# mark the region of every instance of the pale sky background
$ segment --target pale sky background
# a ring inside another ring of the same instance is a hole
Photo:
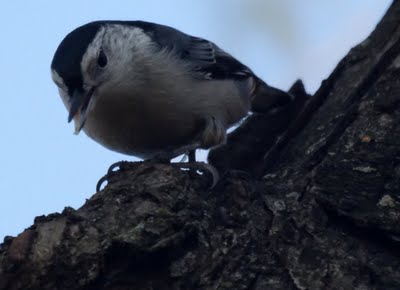
[[[96,182],[115,161],[135,159],[105,149],[84,135],[73,136],[73,124],[67,124],[67,112],[50,77],[50,64],[56,48],[65,35],[75,28],[90,21],[103,19],[124,20],[145,20],[173,26],[187,33],[212,40],[251,68],[269,84],[286,90],[297,78],[301,78],[310,92],[315,91],[349,49],[367,37],[393,1],[387,0],[231,0],[191,0],[101,1],[97,0],[45,1],[18,1],[4,1],[0,6],[0,78],[1,82],[0,101],[1,146],[0,155],[0,244],[5,235],[16,235],[32,224],[35,216],[62,211],[65,206],[80,207],[95,191]]]

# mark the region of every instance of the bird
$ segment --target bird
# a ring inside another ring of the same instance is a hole
[[[180,155],[191,154],[189,160],[195,162],[193,154],[196,149],[208,149],[225,143],[228,129],[239,122],[248,115],[252,108],[252,103],[259,103],[258,107],[269,108],[285,103],[291,98],[284,92],[269,86],[238,60],[209,40],[187,34],[169,26],[143,21],[100,20],[88,23],[77,28],[65,36],[57,48],[51,63],[51,76],[58,89],[62,100],[68,112],[68,122],[74,121],[76,135],[83,130],[89,137],[103,146],[113,151],[147,160],[170,160]]]

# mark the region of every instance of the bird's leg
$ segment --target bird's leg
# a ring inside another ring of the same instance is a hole
[[[204,124],[204,128],[200,133],[198,138],[200,144],[200,148],[206,149],[226,143],[226,128],[222,122],[218,119],[213,116],[209,115],[203,120]]]
[[[196,162],[195,150],[200,148],[203,149],[208,149],[215,146],[223,144],[226,142],[226,130],[224,125],[218,120],[213,116],[208,116],[201,120],[201,129],[199,133],[193,138],[194,142],[190,144],[179,147],[175,149],[170,150],[166,150],[158,153],[148,160],[151,161],[165,163],[169,162],[172,159],[180,155],[184,154],[188,156],[190,163]]]
[[[179,148],[176,152],[185,153],[188,155],[189,161],[188,163],[172,163],[172,165],[182,168],[190,169],[192,172],[201,171],[210,173],[212,177],[213,182],[211,188],[215,186],[219,180],[219,174],[217,170],[210,164],[202,162],[196,162],[195,150],[199,148],[208,149],[211,147],[219,145],[225,143],[226,139],[226,130],[224,125],[213,116],[209,116],[203,120],[204,127],[195,139],[198,141],[190,145]]]
[[[193,163],[196,162],[196,152],[194,148],[193,150],[191,150],[187,153],[188,157],[188,161],[189,163]]]
[[[176,149],[160,152],[155,155],[150,159],[148,159],[148,161],[153,162],[153,161],[157,163],[169,163],[171,159],[172,159],[180,155],[187,154],[189,157],[189,162],[191,162],[191,157],[190,155],[192,150],[194,152],[196,149],[200,147],[200,143],[196,142],[192,144],[179,147]]]

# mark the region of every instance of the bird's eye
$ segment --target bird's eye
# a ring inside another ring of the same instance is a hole
[[[107,64],[107,57],[102,49],[99,51],[98,60],[97,58],[97,63],[100,68],[104,68]]]

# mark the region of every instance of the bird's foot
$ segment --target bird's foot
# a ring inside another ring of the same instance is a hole
[[[97,183],[96,188],[96,192],[100,191],[101,187],[104,182],[108,182],[111,177],[115,176],[115,175],[117,172],[126,170],[135,162],[123,161],[120,161],[113,163],[108,169],[106,174],[102,177],[101,177]]]
[[[211,188],[215,187],[219,180],[219,174],[216,168],[209,164],[202,162],[195,162],[195,151],[192,146],[186,148],[189,162],[179,162],[171,163],[169,157],[170,159],[170,154],[163,154],[157,155],[150,159],[146,160],[142,162],[138,162],[120,161],[112,164],[108,169],[106,174],[98,180],[96,187],[96,192],[100,191],[101,188],[104,182],[107,182],[120,171],[125,171],[130,170],[136,167],[141,164],[145,164],[150,165],[159,163],[166,164],[170,164],[176,168],[185,169],[189,169],[191,173],[196,173],[199,171],[210,174],[212,178],[212,183]]]
[[[131,170],[138,167],[139,165],[144,164],[150,166],[154,164],[160,163],[165,164],[169,164],[170,160],[164,155],[160,155],[147,160],[135,162],[125,161],[119,161],[112,164],[108,169],[106,174],[102,177],[101,177],[97,183],[96,188],[96,192],[100,191],[101,187],[102,187],[103,183],[107,182],[118,173],[118,172]]]
[[[107,173],[107,174],[111,174],[118,171],[126,169],[123,167],[127,167],[130,164],[132,164],[132,162],[126,161],[119,161],[114,163],[108,168]]]
[[[177,162],[175,163],[171,163],[172,166],[182,169],[188,169],[192,172],[196,172],[199,171],[210,174],[212,178],[212,183],[210,188],[213,189],[218,182],[220,178],[217,169],[213,166],[207,163],[201,162],[188,162],[190,163],[182,162]]]

